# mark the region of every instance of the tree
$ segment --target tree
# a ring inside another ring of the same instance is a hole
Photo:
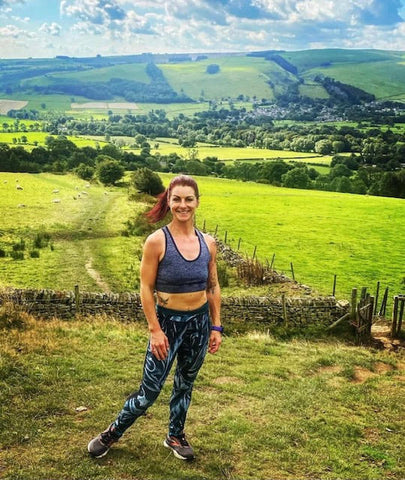
[[[94,167],[81,163],[75,170],[75,172],[79,177],[80,178],[84,180],[91,180],[93,177],[95,171]]]
[[[101,183],[105,185],[113,185],[122,178],[125,172],[124,168],[118,161],[108,157],[104,156],[105,159],[98,163],[96,171],[96,174]]]
[[[161,179],[158,174],[147,168],[140,168],[133,173],[131,177],[131,182],[134,186],[139,192],[147,193],[151,195],[157,195],[161,193],[165,190]]]
[[[307,173],[305,168],[297,167],[282,175],[282,182],[285,187],[294,188],[298,188],[307,189],[311,187],[311,180]]]

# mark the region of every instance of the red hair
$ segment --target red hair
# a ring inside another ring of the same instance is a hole
[[[191,177],[187,175],[178,175],[171,180],[166,190],[158,196],[158,201],[151,210],[145,213],[147,218],[150,223],[156,223],[162,220],[166,215],[169,211],[168,201],[170,197],[171,192],[175,186],[188,186],[193,188],[196,198],[199,199],[199,191],[198,186],[195,180]]]

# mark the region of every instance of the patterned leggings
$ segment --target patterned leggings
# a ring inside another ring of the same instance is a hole
[[[181,435],[183,431],[187,413],[191,399],[193,384],[202,365],[207,351],[211,325],[209,314],[208,303],[193,311],[177,311],[157,306],[157,314],[162,329],[168,338],[170,347],[167,358],[163,360],[157,360],[151,351],[150,342],[147,349],[142,382],[138,391],[129,396],[113,425],[115,434],[119,437],[132,425],[137,418],[144,414],[157,398],[169,373],[174,361],[177,355],[177,366],[174,377],[174,382],[170,405],[170,412],[169,435]]]

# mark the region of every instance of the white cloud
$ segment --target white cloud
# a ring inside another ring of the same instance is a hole
[[[62,27],[58,24],[55,22],[53,22],[49,24],[47,23],[43,23],[39,29],[39,31],[53,36],[60,36],[61,30],[62,32]]]

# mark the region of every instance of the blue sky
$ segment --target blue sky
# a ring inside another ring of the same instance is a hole
[[[189,52],[219,52],[265,50],[269,49],[298,50],[313,48],[376,48],[388,50],[405,50],[405,0],[171,0],[136,1],[118,0],[0,0],[0,58],[51,57],[58,55],[81,56],[131,54],[146,52],[160,53]]]

